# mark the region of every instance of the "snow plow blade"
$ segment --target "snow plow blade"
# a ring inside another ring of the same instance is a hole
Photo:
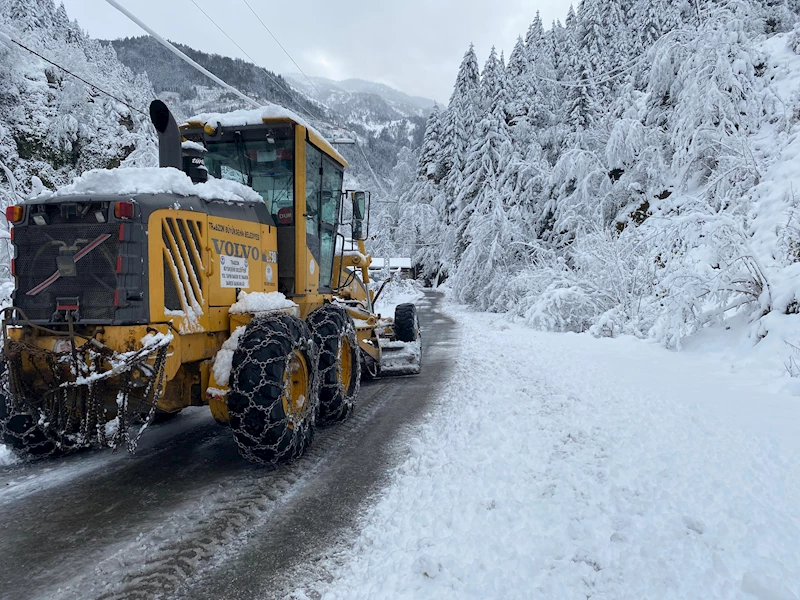
[[[421,367],[421,345],[420,340],[418,337],[414,342],[388,341],[381,340],[381,345],[382,355],[380,365],[380,374],[384,376],[394,376],[419,374]]]

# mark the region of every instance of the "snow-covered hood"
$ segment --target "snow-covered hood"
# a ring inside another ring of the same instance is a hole
[[[246,202],[263,202],[262,197],[249,187],[234,181],[210,178],[206,183],[195,183],[183,172],[174,168],[118,168],[114,169],[97,169],[88,171],[73,180],[71,184],[63,186],[54,191],[46,190],[35,196],[35,200],[45,200],[53,197],[79,195],[123,195],[172,194],[182,196],[195,196],[207,201]]]

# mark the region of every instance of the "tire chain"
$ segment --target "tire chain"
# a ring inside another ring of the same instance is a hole
[[[361,368],[360,352],[354,322],[344,308],[335,304],[326,304],[313,312],[308,319],[312,329],[315,341],[320,349],[320,367],[319,371],[320,389],[320,410],[324,422],[338,422],[347,418],[352,412],[360,388]],[[351,362],[351,379],[356,380],[351,392],[341,382],[342,377],[341,342],[343,338],[347,339],[356,356]],[[334,349],[338,349],[338,355],[333,355]]]
[[[300,456],[311,442],[319,405],[319,378],[317,373],[318,349],[306,324],[296,317],[283,313],[256,315],[250,322],[235,351],[228,398],[228,408],[230,415],[230,426],[240,453],[247,460],[260,464],[271,465]],[[295,368],[294,350],[301,352],[306,360],[309,377],[308,397],[304,399],[303,412],[299,419],[284,411],[284,399],[290,405],[289,379],[282,375]]]
[[[123,357],[112,351],[98,351],[88,343],[72,352],[55,353],[22,342],[9,340],[0,363],[0,389],[6,408],[0,420],[0,439],[12,441],[11,445],[20,453],[44,458],[88,447],[111,447],[115,449],[124,444],[129,452],[134,452],[143,432],[152,420],[163,388],[169,338]],[[76,383],[74,378],[89,376],[100,371],[105,360],[114,359],[113,373],[125,382],[117,395],[119,421],[116,432],[109,439],[106,433],[106,413],[103,394],[99,393],[97,380],[90,379],[87,383]],[[132,377],[125,377],[135,369],[150,374],[142,391],[136,390],[136,411],[131,411],[131,394],[134,390]],[[50,381],[50,389],[43,394],[24,384],[26,380]],[[129,427],[144,409],[147,415],[137,435],[131,438]],[[8,426],[14,419],[25,424],[24,431],[16,431]],[[34,373],[25,373],[22,362],[26,359],[34,368]],[[75,356],[89,356],[88,363],[73,360]],[[154,353],[155,357],[153,365],[146,364]]]

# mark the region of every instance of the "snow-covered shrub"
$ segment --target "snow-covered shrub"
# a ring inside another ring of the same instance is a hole
[[[751,319],[758,319],[772,309],[771,288],[767,273],[743,225],[743,219],[732,216],[707,212],[690,212],[671,220],[670,226],[665,228],[665,238],[658,259],[663,266],[657,282],[659,311],[650,334],[669,345],[679,347],[681,339],[709,323],[719,321],[737,312],[747,311]]]
[[[796,54],[800,54],[800,23],[796,23],[792,31],[789,35],[787,39],[787,46]]]

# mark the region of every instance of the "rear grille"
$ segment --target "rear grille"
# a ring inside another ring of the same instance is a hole
[[[33,225],[15,228],[17,292],[15,298],[15,306],[21,308],[31,320],[49,321],[56,310],[57,298],[79,297],[81,320],[113,321],[116,309],[114,301],[117,287],[116,263],[119,252],[118,224],[75,223],[71,224]],[[77,276],[60,278],[35,295],[26,295],[57,272],[57,259],[60,247],[71,247],[80,251],[106,233],[111,236],[76,262]]]

